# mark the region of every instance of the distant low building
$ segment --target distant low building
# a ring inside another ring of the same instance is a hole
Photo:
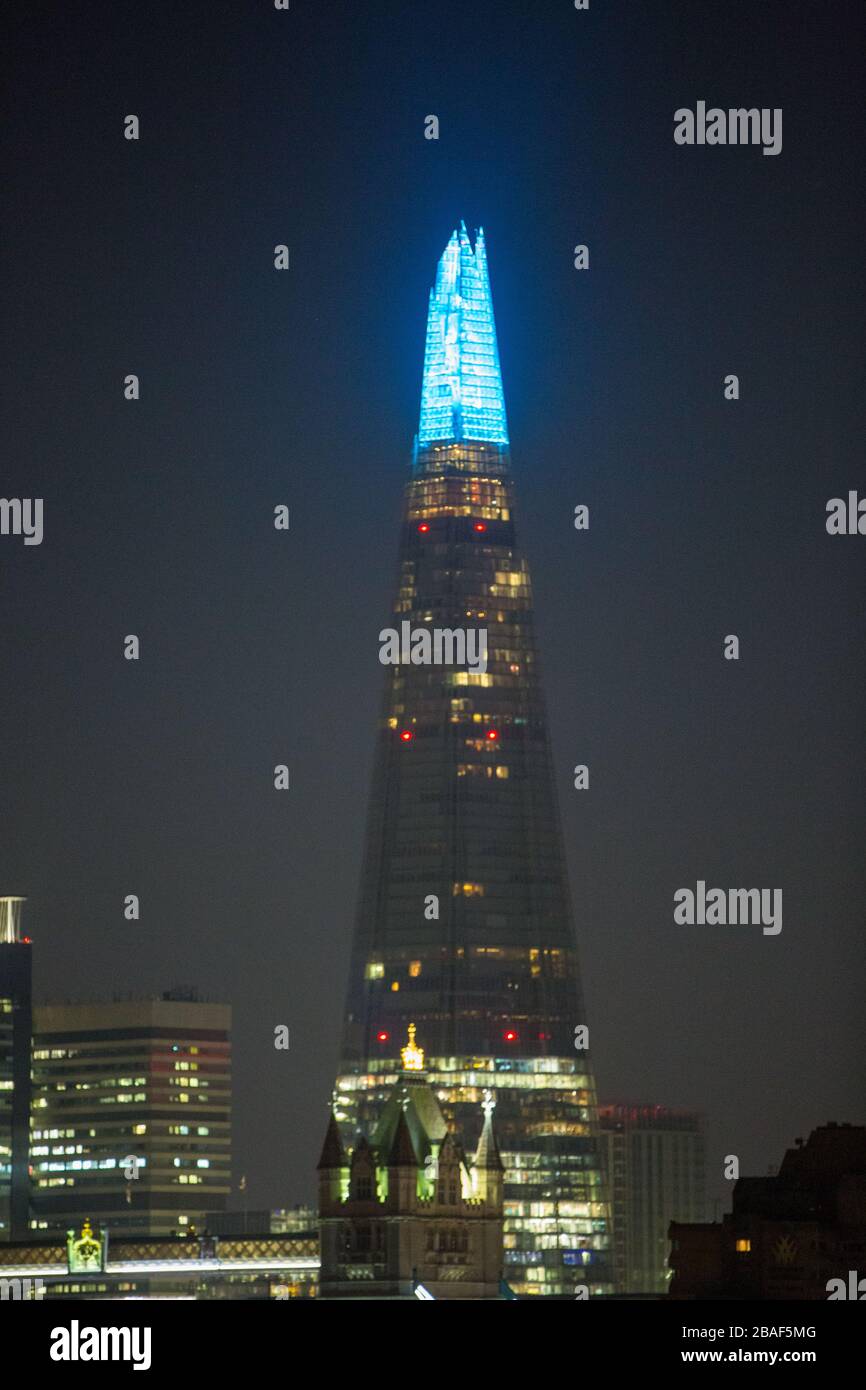
[[[205,1225],[208,1234],[221,1236],[268,1233],[273,1234],[313,1234],[318,1241],[318,1213],[315,1207],[299,1205],[292,1208],[260,1209],[245,1211],[235,1210],[208,1214]]]
[[[684,1299],[827,1300],[833,1279],[856,1288],[851,1272],[866,1278],[866,1127],[831,1123],[813,1131],[804,1145],[801,1139],[786,1153],[777,1175],[758,1178],[739,1178],[733,1190],[733,1210],[718,1223],[694,1224],[671,1222],[671,1297]]]
[[[335,1115],[331,1115],[318,1168],[321,1235],[321,1297],[376,1298],[495,1299],[501,1296],[503,1184],[503,1166],[494,1134],[492,1099],[487,1097],[482,1131],[473,1159],[466,1158],[457,1135],[450,1133],[438,1100],[422,1073],[423,1052],[415,1047],[411,1028],[409,1045],[403,1049],[404,1071],[396,1080],[371,1136],[360,1135],[351,1150],[344,1147]]]

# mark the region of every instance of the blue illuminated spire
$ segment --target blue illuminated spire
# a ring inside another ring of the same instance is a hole
[[[430,293],[418,443],[422,447],[434,441],[478,440],[508,446],[508,433],[483,230],[478,230],[474,252],[464,222],[454,231],[438,264],[435,284]]]

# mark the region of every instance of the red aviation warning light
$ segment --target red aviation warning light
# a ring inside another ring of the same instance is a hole
[[[477,533],[485,533],[487,528],[485,523],[479,521],[474,523],[474,531]]]
[[[390,1035],[386,1030],[380,1030],[376,1036],[377,1042],[382,1043],[389,1041]]]
[[[494,729],[489,729],[486,734],[487,739],[491,741],[496,741],[499,736],[498,731]]]
[[[403,729],[400,734],[400,738],[405,744],[412,740],[414,736],[412,731],[407,729]]]
[[[429,532],[430,528],[429,523],[422,523],[418,525],[417,529],[419,533],[425,534]]]
[[[503,1032],[503,1037],[506,1042],[515,1042],[519,1040],[519,1036],[517,1031],[513,1029],[508,1029]]]

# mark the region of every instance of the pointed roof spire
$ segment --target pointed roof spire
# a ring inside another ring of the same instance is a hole
[[[401,1107],[393,1138],[386,1161],[388,1167],[418,1167],[418,1158],[413,1143],[406,1117],[405,1109]]]
[[[460,1141],[454,1133],[449,1131],[444,1138],[440,1146],[438,1154],[438,1166],[440,1174],[449,1169],[462,1168],[469,1172],[469,1167],[463,1147]]]
[[[452,234],[438,264],[435,282],[430,294],[418,442],[419,446],[454,440],[486,441],[508,447],[508,433],[484,238],[479,229],[474,251],[463,219]]]
[[[475,1168],[504,1171],[504,1167],[493,1126],[493,1111],[495,1107],[495,1101],[490,1091],[486,1090],[484,1094],[483,1108],[484,1112],[484,1121],[475,1156]]]
[[[320,1158],[317,1167],[319,1171],[344,1167],[348,1165],[348,1159],[333,1110],[331,1111]]]

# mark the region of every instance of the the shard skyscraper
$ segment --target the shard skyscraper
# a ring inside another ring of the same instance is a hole
[[[426,1053],[428,1076],[447,1114],[471,1140],[485,1089],[495,1097],[497,1134],[505,1167],[505,1279],[517,1292],[562,1295],[583,1284],[597,1294],[610,1288],[608,1214],[600,1164],[594,1080],[582,1030],[586,1023],[534,632],[530,578],[517,538],[507,424],[483,231],[473,246],[463,225],[445,247],[430,296],[419,427],[403,508],[398,585],[391,623],[401,661],[387,667],[355,934],[335,1110],[348,1142],[371,1127],[401,1070],[400,1055],[411,1022]],[[455,635],[471,630],[480,651],[487,633],[487,661],[444,664],[428,658],[460,656]],[[436,646],[435,630],[449,634]]]

